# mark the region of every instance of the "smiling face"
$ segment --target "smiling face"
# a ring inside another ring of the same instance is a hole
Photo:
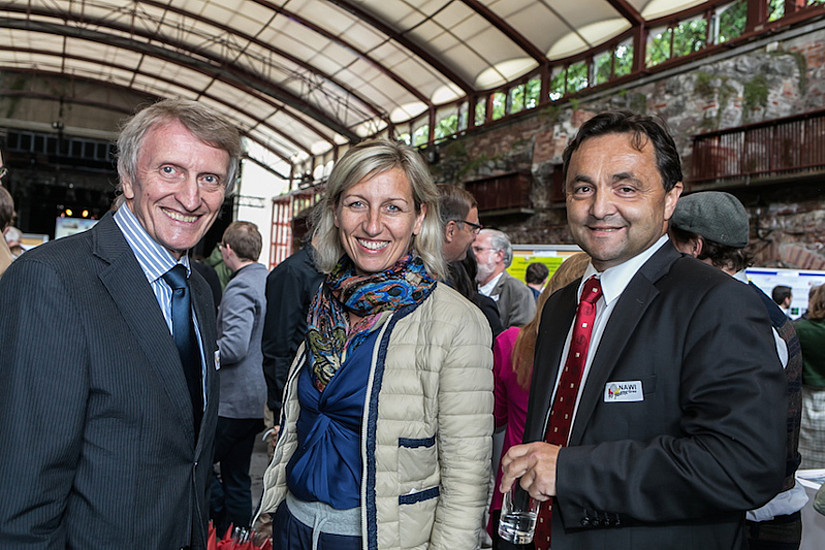
[[[426,210],[426,205],[422,205],[420,211],[416,212],[411,183],[401,168],[394,168],[360,181],[342,193],[336,206],[334,221],[337,228],[342,246],[355,265],[357,271],[362,274],[379,272],[391,266],[409,250],[412,237],[420,231]]]
[[[623,134],[607,134],[585,140],[571,157],[566,184],[566,198],[568,222],[575,241],[591,256],[594,267],[600,271],[621,264],[642,252],[656,242],[666,231],[666,222],[670,219],[682,189],[680,181],[669,192],[665,192],[652,143],[648,139],[640,151],[632,146],[632,134]]]
[[[200,140],[177,120],[156,125],[147,131],[137,158],[137,176],[133,179],[126,175],[121,175],[125,201],[148,234],[159,244],[168,250],[177,259],[199,241],[213,223],[223,202],[229,161],[229,154]]]

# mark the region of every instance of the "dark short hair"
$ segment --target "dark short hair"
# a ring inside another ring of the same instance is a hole
[[[11,225],[14,218],[14,203],[11,194],[0,184],[0,234],[7,226]],[[1,233],[0,238],[2,238]]]
[[[682,181],[683,177],[679,153],[665,123],[661,118],[644,115],[622,110],[618,110],[598,114],[582,125],[573,140],[568,144],[563,153],[563,174],[566,182],[569,165],[572,155],[581,145],[587,139],[610,134],[632,134],[632,145],[640,152],[648,139],[653,144],[656,156],[657,165],[665,190],[670,191],[677,183]]]
[[[776,285],[772,290],[771,296],[774,302],[779,305],[783,303],[787,298],[791,297],[792,293],[791,287],[783,285]]]
[[[446,226],[449,221],[454,220],[460,221],[465,220],[472,208],[477,208],[477,202],[473,195],[464,189],[455,185],[447,184],[438,184],[437,187],[440,195],[439,202],[440,217],[442,226]]]
[[[229,245],[238,257],[243,260],[257,261],[260,255],[262,247],[262,237],[257,227],[254,223],[242,221],[237,221],[230,224],[224,232],[222,242]]]
[[[525,272],[525,282],[529,284],[543,284],[549,274],[549,268],[544,264],[540,262],[533,262],[528,265]]]
[[[703,244],[701,253],[696,258],[700,260],[704,260],[709,259],[712,265],[720,269],[724,268],[736,272],[738,272],[749,267],[753,264],[753,254],[745,248],[741,248],[724,245],[673,225],[669,227],[672,240],[678,243],[685,243],[694,238],[701,238]]]

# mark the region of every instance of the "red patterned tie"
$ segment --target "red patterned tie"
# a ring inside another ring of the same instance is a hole
[[[561,374],[552,406],[545,439],[547,443],[562,446],[567,445],[572,422],[573,413],[589,348],[593,326],[596,316],[596,303],[602,295],[600,281],[593,275],[585,284],[577,311],[575,323],[567,357]],[[551,534],[552,498],[542,506],[540,510],[534,540],[535,550],[549,550]]]

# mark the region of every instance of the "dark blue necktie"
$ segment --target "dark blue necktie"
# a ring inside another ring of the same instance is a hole
[[[203,412],[202,384],[201,379],[201,358],[192,317],[189,286],[186,275],[185,265],[177,264],[162,276],[173,291],[172,298],[172,323],[174,340],[178,349],[191,401],[193,412],[195,433],[197,437]]]

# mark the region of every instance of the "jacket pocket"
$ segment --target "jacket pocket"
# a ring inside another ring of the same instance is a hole
[[[427,487],[437,487],[439,483],[439,471],[436,438],[434,436],[425,438],[398,438],[398,478],[402,495],[418,492]]]
[[[436,509],[439,501],[440,489],[436,486],[424,490],[412,492],[398,496],[398,518],[399,538],[402,548],[416,548],[425,547],[430,539],[432,530],[435,520]]]

